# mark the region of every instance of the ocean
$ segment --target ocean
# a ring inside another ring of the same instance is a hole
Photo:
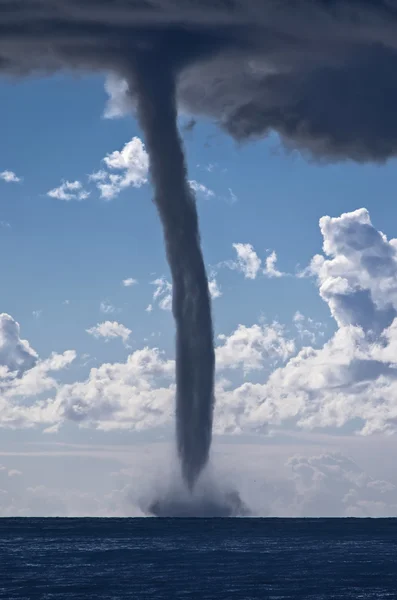
[[[144,518],[140,519],[40,518],[0,518],[0,598],[25,600],[174,599],[271,600],[374,599],[397,598],[397,519],[261,519],[257,518],[191,519]]]

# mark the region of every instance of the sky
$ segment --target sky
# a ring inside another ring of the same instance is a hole
[[[47,79],[1,80],[0,85],[0,254],[2,281],[0,328],[0,516],[141,516],[145,499],[169,485],[176,467],[174,452],[174,325],[171,312],[171,281],[148,173],[149,160],[139,126],[126,107],[124,82],[112,78],[60,75]],[[396,449],[397,244],[396,161],[381,165],[316,162],[299,152],[286,149],[276,134],[257,142],[238,144],[220,131],[213,122],[180,113],[179,124],[187,154],[190,184],[196,195],[214,315],[217,370],[214,439],[209,479],[237,489],[255,516],[390,516],[397,512],[397,478],[393,464]]]

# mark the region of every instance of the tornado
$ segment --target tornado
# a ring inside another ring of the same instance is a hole
[[[214,380],[215,360],[210,297],[206,272],[201,248],[198,219],[195,197],[188,183],[186,163],[177,124],[176,86],[177,70],[163,60],[161,54],[147,51],[134,65],[133,79],[137,101],[137,115],[143,131],[150,160],[150,173],[154,189],[154,201],[161,219],[164,235],[167,258],[172,276],[172,310],[176,325],[176,438],[183,479],[191,492],[209,457],[212,434],[214,399]]]

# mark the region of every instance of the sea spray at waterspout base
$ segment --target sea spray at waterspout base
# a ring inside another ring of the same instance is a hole
[[[174,518],[178,517],[191,518],[219,518],[252,516],[252,512],[240,496],[233,484],[225,480],[224,476],[213,472],[209,464],[196,482],[193,490],[189,490],[179,476],[175,473],[166,481],[157,481],[155,493],[147,494],[145,499],[141,498],[140,505],[142,512],[148,516]]]

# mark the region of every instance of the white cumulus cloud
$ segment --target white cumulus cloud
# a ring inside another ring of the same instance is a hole
[[[97,427],[107,430],[116,428],[141,430],[160,426],[170,421],[174,411],[173,398],[175,391],[169,380],[173,377],[174,362],[165,360],[157,349],[144,348],[131,354],[125,363],[105,364],[98,368],[91,369],[89,377],[85,381],[63,386],[56,397],[56,403],[59,408],[58,419],[64,417],[76,422],[88,421]]]
[[[212,275],[209,280],[208,284],[210,295],[212,299],[216,299],[222,296],[222,291],[218,283],[215,275]]]
[[[320,294],[328,305],[337,325],[336,333],[320,348],[304,347],[283,366],[273,371],[264,383],[247,383],[233,391],[224,386],[219,390],[218,399],[226,416],[231,404],[241,409],[234,412],[233,423],[236,430],[266,428],[269,424],[278,425],[288,421],[304,428],[342,428],[347,426],[364,434],[396,431],[397,409],[395,402],[397,391],[397,305],[395,292],[397,283],[397,243],[374,228],[365,208],[334,218],[324,217],[320,220],[325,256],[315,256],[309,269],[317,277]]]
[[[132,331],[122,324],[115,321],[106,321],[93,326],[85,331],[96,338],[103,338],[106,340],[118,338],[122,339],[124,343],[126,343]]]
[[[257,276],[261,267],[261,259],[259,258],[252,245],[248,243],[234,243],[233,246],[237,254],[237,262],[228,265],[239,270],[243,273],[245,278],[251,279],[255,279]]]
[[[255,324],[250,327],[239,325],[237,329],[229,336],[221,334],[217,337],[221,343],[216,349],[216,360],[218,369],[230,369],[242,368],[244,373],[263,368],[264,362],[270,359],[285,360],[291,356],[295,350],[295,345],[293,340],[287,338],[283,327],[276,322],[271,325],[261,325]]]
[[[9,170],[5,170],[1,172],[0,173],[0,179],[1,179],[7,183],[16,183],[21,182],[21,178],[16,175],[15,172]]]
[[[20,338],[20,325],[8,313],[0,313],[0,366],[11,372],[17,371],[18,373],[22,373],[27,370],[32,368],[36,363],[38,359],[38,355],[31,347],[28,341]]]
[[[90,180],[95,183],[101,194],[101,197],[108,201],[119,195],[122,190],[132,186],[138,188],[147,183],[149,164],[149,158],[142,140],[138,137],[134,137],[124,145],[121,151],[117,150],[107,154],[103,161],[108,170],[103,169],[90,175]]]
[[[105,90],[109,97],[104,112],[104,118],[110,119],[119,118],[131,113],[131,99],[127,92],[129,90],[127,81],[114,75],[109,75],[105,81]]]
[[[336,218],[325,216],[320,219],[320,227],[324,240],[323,248],[326,256],[316,255],[311,262],[310,272],[318,277],[320,294],[330,308],[332,314],[339,326],[348,325],[357,325],[367,331],[372,330],[379,333],[388,325],[397,314],[397,239],[387,240],[386,236],[373,227],[368,211],[363,208],[353,212],[344,214]]]
[[[67,201],[76,200],[80,201],[85,199],[89,197],[90,194],[91,193],[84,189],[82,183],[78,180],[74,181],[65,181],[58,187],[50,190],[46,193],[49,197],[61,200]]]
[[[6,428],[23,428],[35,426],[52,425],[61,421],[59,414],[59,404],[55,398],[47,395],[61,387],[58,381],[52,376],[53,372],[61,371],[69,366],[76,359],[76,354],[72,349],[60,354],[53,353],[45,360],[38,359],[37,355],[31,358],[23,357],[24,362],[21,367],[20,360],[16,366],[20,367],[17,373],[11,373],[6,369],[0,369],[0,426]],[[40,399],[40,395],[47,398],[46,400]],[[10,362],[11,355],[6,362]]]
[[[334,320],[336,330],[326,342],[317,347],[323,326],[297,312],[293,319],[296,340],[279,323],[240,325],[228,335],[219,336],[216,350],[217,368],[215,430],[220,433],[274,431],[280,428],[326,429],[330,431],[355,432],[365,435],[373,433],[394,433],[397,429],[397,262],[397,241],[376,230],[364,208],[335,218],[323,217],[320,222],[325,252],[312,258],[310,271],[317,281],[320,295],[327,304]],[[0,319],[0,416],[3,426],[24,426],[41,423],[53,427],[69,418],[91,423],[100,428],[142,428],[162,426],[170,421],[174,409],[173,362],[166,359],[156,348],[133,351],[125,363],[107,364],[92,370],[87,380],[64,386],[49,375],[49,370],[65,368],[75,357],[72,351],[40,361],[28,343],[20,339],[19,327],[9,315],[3,315]],[[155,280],[154,304],[170,308],[172,285],[165,277]],[[46,400],[35,398],[35,393],[46,391]],[[23,376],[11,376],[9,371],[19,371]],[[116,335],[111,322],[104,337],[111,331]],[[23,398],[23,404],[16,402],[16,398]]]

